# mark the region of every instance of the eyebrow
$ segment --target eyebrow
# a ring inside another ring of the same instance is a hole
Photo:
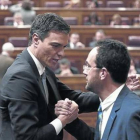
[[[85,60],[85,65],[89,66],[90,67],[92,66],[86,61]]]
[[[52,42],[49,44],[56,45],[56,47],[61,47],[63,45],[61,44],[56,42]],[[68,46],[66,45],[62,47],[64,47],[64,48]]]

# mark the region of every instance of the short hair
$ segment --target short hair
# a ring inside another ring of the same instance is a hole
[[[97,40],[96,47],[100,47],[98,49],[98,53],[96,57],[96,64],[98,68],[102,68],[105,67],[109,72],[113,81],[120,84],[121,82],[121,84],[126,82],[128,74],[130,67],[130,59],[131,61],[126,45],[119,41],[110,39],[104,39],[106,40],[98,41]]]
[[[92,12],[91,14],[90,12],[89,19],[90,23],[92,20],[92,19],[96,19],[95,20],[97,23],[99,21],[98,16],[96,13],[97,12]]]
[[[31,0],[23,0],[22,4],[22,8],[25,10],[30,11],[32,9],[32,5],[30,1]]]
[[[94,2],[97,9],[99,6],[98,1],[96,0],[92,0],[92,2]]]
[[[4,43],[2,47],[2,51],[14,51],[14,47],[12,43],[8,42],[6,43]]]
[[[95,34],[98,32],[104,34],[105,36],[105,34],[104,30],[100,29],[98,30],[97,30]]]
[[[35,32],[37,34],[42,41],[46,38],[50,31],[57,31],[62,32],[68,34],[70,31],[70,27],[63,19],[63,18],[53,13],[44,13],[46,14],[41,14],[37,15],[31,26],[29,34],[29,45],[33,44],[32,43],[32,36]]]
[[[70,65],[70,61],[66,58],[62,58],[64,59],[59,60],[59,64],[64,65]]]

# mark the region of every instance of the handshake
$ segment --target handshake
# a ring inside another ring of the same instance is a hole
[[[58,118],[62,123],[62,124],[64,128],[66,124],[70,123],[77,118],[78,114],[79,111],[78,106],[75,102],[70,100],[66,98],[67,99],[58,101],[56,105],[55,106],[55,113],[58,117]]]

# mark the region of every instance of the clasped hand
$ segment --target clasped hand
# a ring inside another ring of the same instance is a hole
[[[75,102],[70,100],[66,98],[67,99],[58,101],[56,105],[55,106],[55,113],[58,117],[58,119],[60,119],[63,125],[64,126],[69,123],[70,123],[77,118],[78,114],[79,111],[78,106]]]

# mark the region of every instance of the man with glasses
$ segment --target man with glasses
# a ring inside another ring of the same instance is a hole
[[[86,82],[87,80],[86,89],[95,93],[99,96],[100,102],[100,107],[98,110],[98,117],[96,127],[94,140],[140,140],[140,130],[139,132],[140,124],[140,98],[127,87],[125,83],[126,83],[129,70],[130,66],[130,57],[125,45],[119,41],[111,40],[105,40],[97,42],[96,47],[92,49],[87,58],[85,63],[83,72],[86,76]],[[89,136],[92,132],[90,131],[84,134]],[[58,113],[58,108],[56,108],[56,113]],[[85,126],[82,126],[83,131]]]

